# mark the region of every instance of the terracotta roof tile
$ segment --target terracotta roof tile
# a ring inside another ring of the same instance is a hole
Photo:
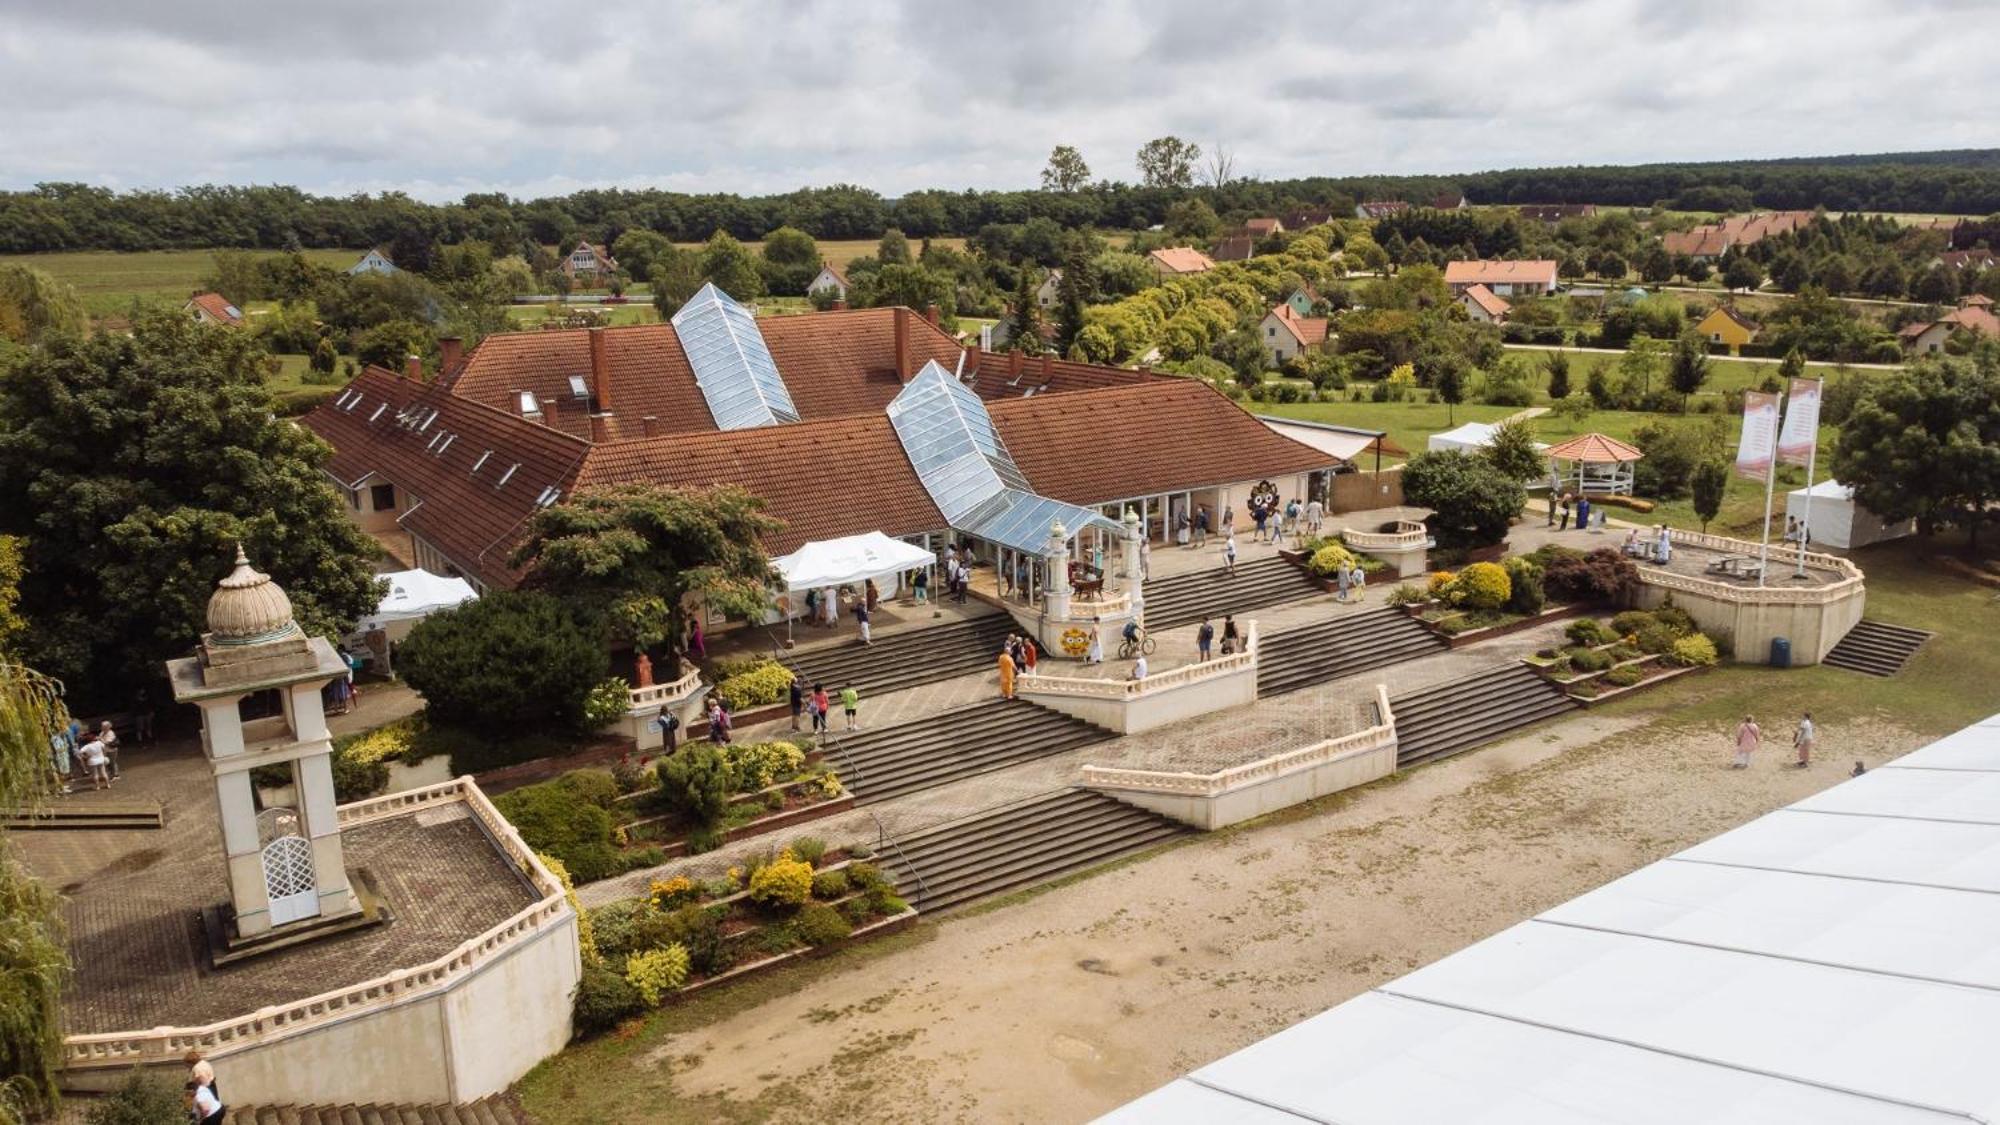
[[[1242,230],[1254,237],[1263,238],[1279,232],[1284,229],[1281,220],[1275,217],[1255,217],[1245,220]]]
[[[1512,308],[1509,303],[1495,294],[1485,284],[1475,283],[1467,288],[1461,296],[1473,301],[1491,317],[1501,317]]]
[[[1596,463],[1641,461],[1643,454],[1639,449],[1616,439],[1595,432],[1583,434],[1554,445],[1545,451],[1546,456],[1555,459]]]
[[[1557,279],[1557,263],[1553,260],[1459,260],[1446,263],[1445,279],[1448,285],[1485,284],[1489,286],[1500,284],[1518,285],[1529,284],[1553,286]]]
[[[1254,256],[1256,239],[1249,235],[1239,235],[1222,238],[1216,245],[1213,261],[1246,261]]]
[[[241,327],[244,322],[242,314],[235,306],[219,293],[203,292],[192,296],[187,304],[205,313],[212,320],[230,327]]]
[[[1303,347],[1313,347],[1324,343],[1328,330],[1328,318],[1299,317],[1288,303],[1281,302],[1270,310],[1270,315],[1275,316]]]
[[[962,376],[983,399],[994,400],[1127,386],[1175,380],[1174,376],[1069,361],[1047,354],[1032,357],[1016,353],[988,353],[975,350],[967,353]]]
[[[1148,257],[1160,268],[1172,273],[1183,274],[1204,272],[1214,268],[1214,261],[1201,251],[1187,247],[1173,247],[1152,250]]]

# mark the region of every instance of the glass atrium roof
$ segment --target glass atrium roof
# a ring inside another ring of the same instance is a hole
[[[708,283],[673,316],[671,323],[719,430],[745,429],[801,420],[750,311]]]
[[[932,360],[892,401],[887,412],[905,451],[924,486],[953,529],[1036,555],[1044,550],[1050,525],[1059,520],[1071,535],[1092,524],[1116,531],[1119,525],[1088,509],[1036,495],[1006,450],[981,400],[941,365]]]

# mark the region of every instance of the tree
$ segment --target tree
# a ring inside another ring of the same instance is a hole
[[[1024,266],[1020,271],[1007,322],[1008,333],[1005,347],[1008,351],[1038,354],[1045,350],[1046,344],[1042,334],[1044,322],[1037,296],[1038,283],[1036,271]]]
[[[543,592],[502,590],[421,620],[397,649],[397,669],[424,698],[431,715],[438,721],[498,736],[529,729],[574,725],[581,719],[586,694],[609,674],[609,658],[600,626],[554,596]]]
[[[60,1000],[70,967],[62,937],[61,906],[57,895],[34,878],[14,855],[5,831],[0,829],[0,1123],[36,1119],[56,1105],[56,1076],[63,1058]],[[0,660],[0,809],[39,808],[51,794],[48,734],[68,720],[57,684],[25,667]]]
[[[1407,461],[1402,479],[1407,503],[1433,510],[1427,522],[1441,547],[1474,549],[1498,544],[1506,538],[1509,527],[1525,506],[1526,494],[1519,481],[1507,477],[1486,460],[1456,450],[1417,453]]]
[[[1939,264],[1922,273],[1912,286],[1911,295],[1914,300],[1934,304],[1948,304],[1958,297],[1957,276],[1947,267]]]
[[[1084,326],[1084,316],[1094,285],[1087,245],[1079,239],[1064,264],[1057,290],[1056,325],[1056,346],[1059,354],[1068,355]]]
[[[1697,393],[1708,377],[1710,364],[1705,345],[1700,336],[1691,329],[1681,333],[1676,339],[1669,363],[1669,383],[1682,396],[1691,396]]]
[[[81,332],[87,327],[88,320],[81,301],[73,287],[57,280],[42,270],[20,263],[0,263],[0,339],[26,345],[38,344],[47,334],[60,331]]]
[[[669,245],[655,253],[648,278],[652,289],[652,302],[662,321],[669,320],[702,286],[702,274],[697,254]]]
[[[1455,406],[1465,400],[1465,370],[1462,362],[1452,355],[1434,366],[1431,373],[1431,383],[1439,398],[1448,405],[1448,419],[1450,424],[1455,425]]]
[[[1478,453],[1499,472],[1511,480],[1524,481],[1540,477],[1547,469],[1548,462],[1535,440],[1533,424],[1526,420],[1504,421],[1494,428],[1486,445]]]
[[[1978,532],[2000,495],[2000,354],[1989,348],[1969,357],[1936,357],[1874,382],[1857,403],[1839,433],[1832,460],[1832,476],[1853,487],[1858,504],[1889,522],[1914,518],[1927,536],[1944,526],[1964,526],[1976,551]]]
[[[755,258],[745,245],[725,231],[718,229],[711,235],[702,252],[700,271],[705,280],[714,284],[725,293],[740,302],[753,300],[764,293],[762,277]]]
[[[1219,140],[1214,145],[1202,167],[1202,174],[1207,186],[1212,189],[1220,189],[1228,186],[1234,182],[1234,155]]]
[[[514,566],[525,568],[524,588],[553,590],[593,615],[601,614],[612,632],[643,649],[659,649],[677,656],[692,602],[737,619],[763,614],[776,578],[761,545],[762,536],[781,525],[763,513],[763,501],[732,485],[693,491],[641,483],[582,490],[568,501],[538,511],[528,522],[526,537],[514,557]]]
[[[907,238],[900,229],[890,228],[883,232],[878,243],[876,258],[882,265],[901,264],[909,264],[910,258]]]
[[[1192,185],[1195,167],[1202,154],[1199,146],[1170,135],[1149,141],[1139,149],[1136,155],[1137,166],[1143,186],[1154,188],[1185,188]]]
[[[1733,290],[1755,290],[1763,283],[1763,270],[1755,260],[1744,254],[1735,254],[1725,265],[1723,275],[1723,283],[1726,288]]]
[[[1675,263],[1662,246],[1655,244],[1648,247],[1642,254],[1639,260],[1639,270],[1641,278],[1647,282],[1656,284],[1668,281],[1675,275]]]
[[[1548,395],[1552,401],[1559,401],[1570,395],[1570,362],[1567,354],[1559,350],[1550,352],[1544,362],[1548,373]]]
[[[1041,174],[1041,186],[1044,191],[1065,192],[1075,192],[1089,183],[1090,171],[1078,149],[1069,145],[1057,145],[1053,149]]]
[[[1693,497],[1693,510],[1702,523],[1702,531],[1706,533],[1710,523],[1719,513],[1729,480],[1729,466],[1720,460],[1707,460],[1697,466],[1690,481]]]
[[[71,698],[90,710],[122,706],[132,688],[157,681],[163,660],[182,653],[203,630],[206,604],[240,542],[289,594],[298,623],[309,633],[340,636],[379,601],[380,586],[368,565],[378,550],[348,519],[322,471],[330,450],[308,431],[276,416],[265,378],[268,355],[246,334],[202,328],[170,310],[139,314],[129,335],[60,336],[0,363],[0,533],[24,536],[27,545],[20,614],[29,621],[22,656],[66,684]]]
[[[1787,380],[1798,378],[1803,376],[1805,372],[1805,359],[1800,349],[1796,345],[1785,353],[1778,367],[1777,373],[1780,379]]]
[[[1167,208],[1164,225],[1169,234],[1177,238],[1205,241],[1214,237],[1221,229],[1221,221],[1212,207],[1206,200],[1197,197],[1178,201]]]
[[[802,294],[823,268],[823,259],[812,236],[794,227],[782,226],[768,233],[764,239],[761,266],[766,292],[785,295]]]
[[[1625,258],[1618,253],[1606,251],[1598,260],[1597,269],[1599,276],[1608,281],[1619,281],[1624,279],[1629,271],[1629,266]]]

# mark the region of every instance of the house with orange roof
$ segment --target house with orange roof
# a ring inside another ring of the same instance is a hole
[[[1163,279],[1206,272],[1215,268],[1215,262],[1206,254],[1190,247],[1171,247],[1152,250],[1148,256],[1156,271]]]
[[[220,294],[212,292],[194,293],[182,308],[198,323],[215,324],[231,328],[241,328],[246,320],[240,309]]]
[[[846,300],[851,285],[840,269],[830,262],[826,262],[806,288],[806,294],[809,298],[816,293],[830,291],[836,300]]]
[[[1279,217],[1253,217],[1244,222],[1241,232],[1256,239],[1261,240],[1283,232],[1286,228]]]
[[[1899,333],[1899,338],[1908,350],[1917,355],[1934,354],[1943,351],[1948,340],[1960,332],[1967,332],[1993,339],[2000,339],[2000,319],[1991,311],[1992,301],[1982,296],[1974,296],[1961,301],[1958,307],[1936,320],[1906,325]]]
[[[1554,292],[1557,286],[1557,262],[1553,260],[1504,260],[1460,260],[1447,263],[1444,279],[1456,298],[1473,285],[1483,285],[1494,294],[1509,297],[1546,295]]]
[[[618,268],[618,264],[608,251],[583,240],[564,257],[561,267],[563,273],[579,284],[590,285],[600,283]]]
[[[1308,351],[1319,349],[1325,344],[1328,334],[1328,318],[1299,316],[1289,303],[1280,303],[1272,308],[1260,323],[1258,330],[1273,367],[1281,366],[1287,361]]]
[[[1741,346],[1751,342],[1761,328],[1730,305],[1724,304],[1716,307],[1696,325],[1697,332],[1711,344],[1727,346],[1731,355],[1739,355]]]
[[[1236,261],[1246,261],[1255,256],[1256,238],[1247,234],[1237,234],[1222,238],[1216,243],[1212,257],[1217,262]]]
[[[1380,220],[1410,210],[1411,206],[1407,201],[1395,200],[1386,201],[1366,201],[1356,204],[1355,217],[1367,220]]]
[[[1732,247],[1747,247],[1769,236],[1797,231],[1810,223],[1814,213],[1810,211],[1783,211],[1733,216],[1716,223],[1701,225],[1684,232],[1670,232],[1662,236],[1662,245],[1667,254],[1712,262]]]
[[[1481,282],[1469,286],[1459,294],[1459,302],[1471,320],[1481,323],[1499,324],[1504,322],[1512,306]]]

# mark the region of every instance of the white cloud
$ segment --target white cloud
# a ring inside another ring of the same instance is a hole
[[[1294,10],[1196,0],[1115,0],[1105,3],[831,2],[643,3],[585,8],[461,0],[266,3],[222,20],[149,0],[0,1],[0,187],[64,178],[122,187],[281,181],[320,191],[399,189],[437,200],[480,189],[529,195],[611,184],[754,193],[849,181],[894,194],[919,187],[1029,187],[1052,144],[1078,144],[1098,176],[1131,179],[1131,154],[1148,138],[1169,132],[1234,149],[1238,168],[1267,178],[1921,149],[1992,143],[1987,55],[2000,36],[2000,9],[1988,4],[1832,1],[1809,4],[1615,0],[1308,5]]]

